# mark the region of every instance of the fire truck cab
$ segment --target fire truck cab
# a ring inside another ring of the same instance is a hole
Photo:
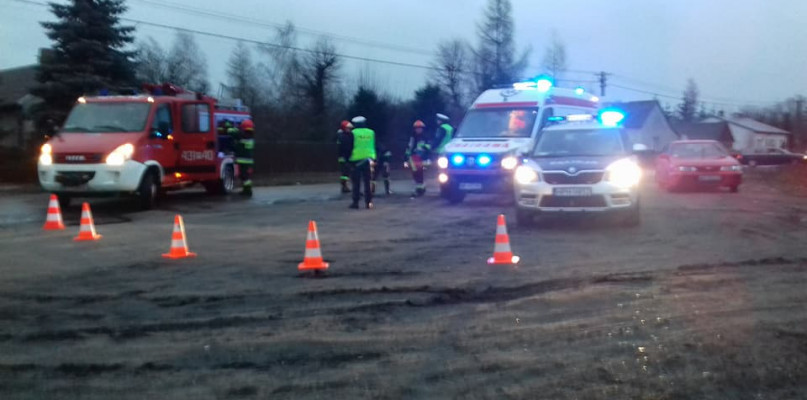
[[[594,114],[600,106],[598,98],[582,88],[555,88],[551,79],[541,77],[530,81],[516,83],[511,86],[484,91],[475,101],[461,123],[454,138],[446,145],[444,153],[438,157],[440,193],[452,203],[461,203],[467,193],[513,193],[513,173],[521,163],[524,155],[532,150],[543,128],[552,123],[553,119],[575,114]]]
[[[230,108],[219,110],[215,99],[167,84],[159,85],[144,85],[145,94],[122,96],[96,96],[79,98],[61,128],[42,146],[38,164],[38,178],[42,189],[58,195],[62,204],[68,204],[71,198],[116,195],[135,195],[142,208],[152,208],[161,192],[185,188],[200,182],[210,194],[227,194],[233,190],[237,167],[217,131],[217,120],[227,118],[237,122],[249,118],[248,110]]]

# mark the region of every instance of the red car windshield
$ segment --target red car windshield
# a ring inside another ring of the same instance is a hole
[[[707,159],[722,158],[728,155],[727,151],[719,145],[715,143],[675,143],[670,146],[670,155],[677,158],[686,159]]]

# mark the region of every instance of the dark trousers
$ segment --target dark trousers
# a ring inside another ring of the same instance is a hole
[[[411,156],[409,161],[412,172],[413,179],[415,183],[415,194],[421,195],[425,193],[426,187],[424,181],[424,170],[423,159],[416,155]]]
[[[372,179],[375,187],[379,179],[379,175],[383,180],[385,189],[385,193],[390,194],[390,162],[384,161],[376,165],[373,171],[373,177]]]
[[[361,184],[363,183],[364,189],[365,203],[370,203],[372,200],[371,179],[372,171],[371,165],[369,160],[363,160],[358,162],[353,162],[353,170],[351,179],[352,181],[352,196],[353,204],[358,204],[359,200],[361,196],[360,189]]]

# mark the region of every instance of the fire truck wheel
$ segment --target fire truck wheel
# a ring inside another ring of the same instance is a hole
[[[155,171],[149,171],[144,175],[137,192],[137,198],[141,209],[147,210],[153,208],[156,204],[159,195],[160,187]]]
[[[232,165],[226,165],[224,171],[223,178],[216,181],[206,182],[204,184],[205,189],[209,194],[218,195],[226,195],[231,193],[234,189],[235,184],[235,180],[234,169]]]

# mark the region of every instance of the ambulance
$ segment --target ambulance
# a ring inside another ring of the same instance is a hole
[[[443,153],[438,158],[440,192],[450,203],[461,203],[468,193],[499,193],[513,195],[513,175],[523,156],[531,151],[540,135],[542,129],[556,119],[575,114],[595,114],[600,105],[598,97],[578,87],[573,89],[555,87],[551,79],[540,77],[529,81],[516,83],[507,87],[487,90],[476,99],[465,116],[454,137],[446,146]]]
[[[42,146],[38,162],[38,177],[41,187],[46,191],[57,194],[62,205],[68,205],[71,198],[122,195],[134,196],[143,209],[151,208],[161,193],[200,184],[211,194],[227,194],[233,190],[237,173],[228,137],[217,135],[217,123],[226,119],[237,123],[250,118],[249,109],[238,104],[219,104],[214,98],[185,90],[170,84],[143,86],[144,94],[79,97],[61,128]]]

